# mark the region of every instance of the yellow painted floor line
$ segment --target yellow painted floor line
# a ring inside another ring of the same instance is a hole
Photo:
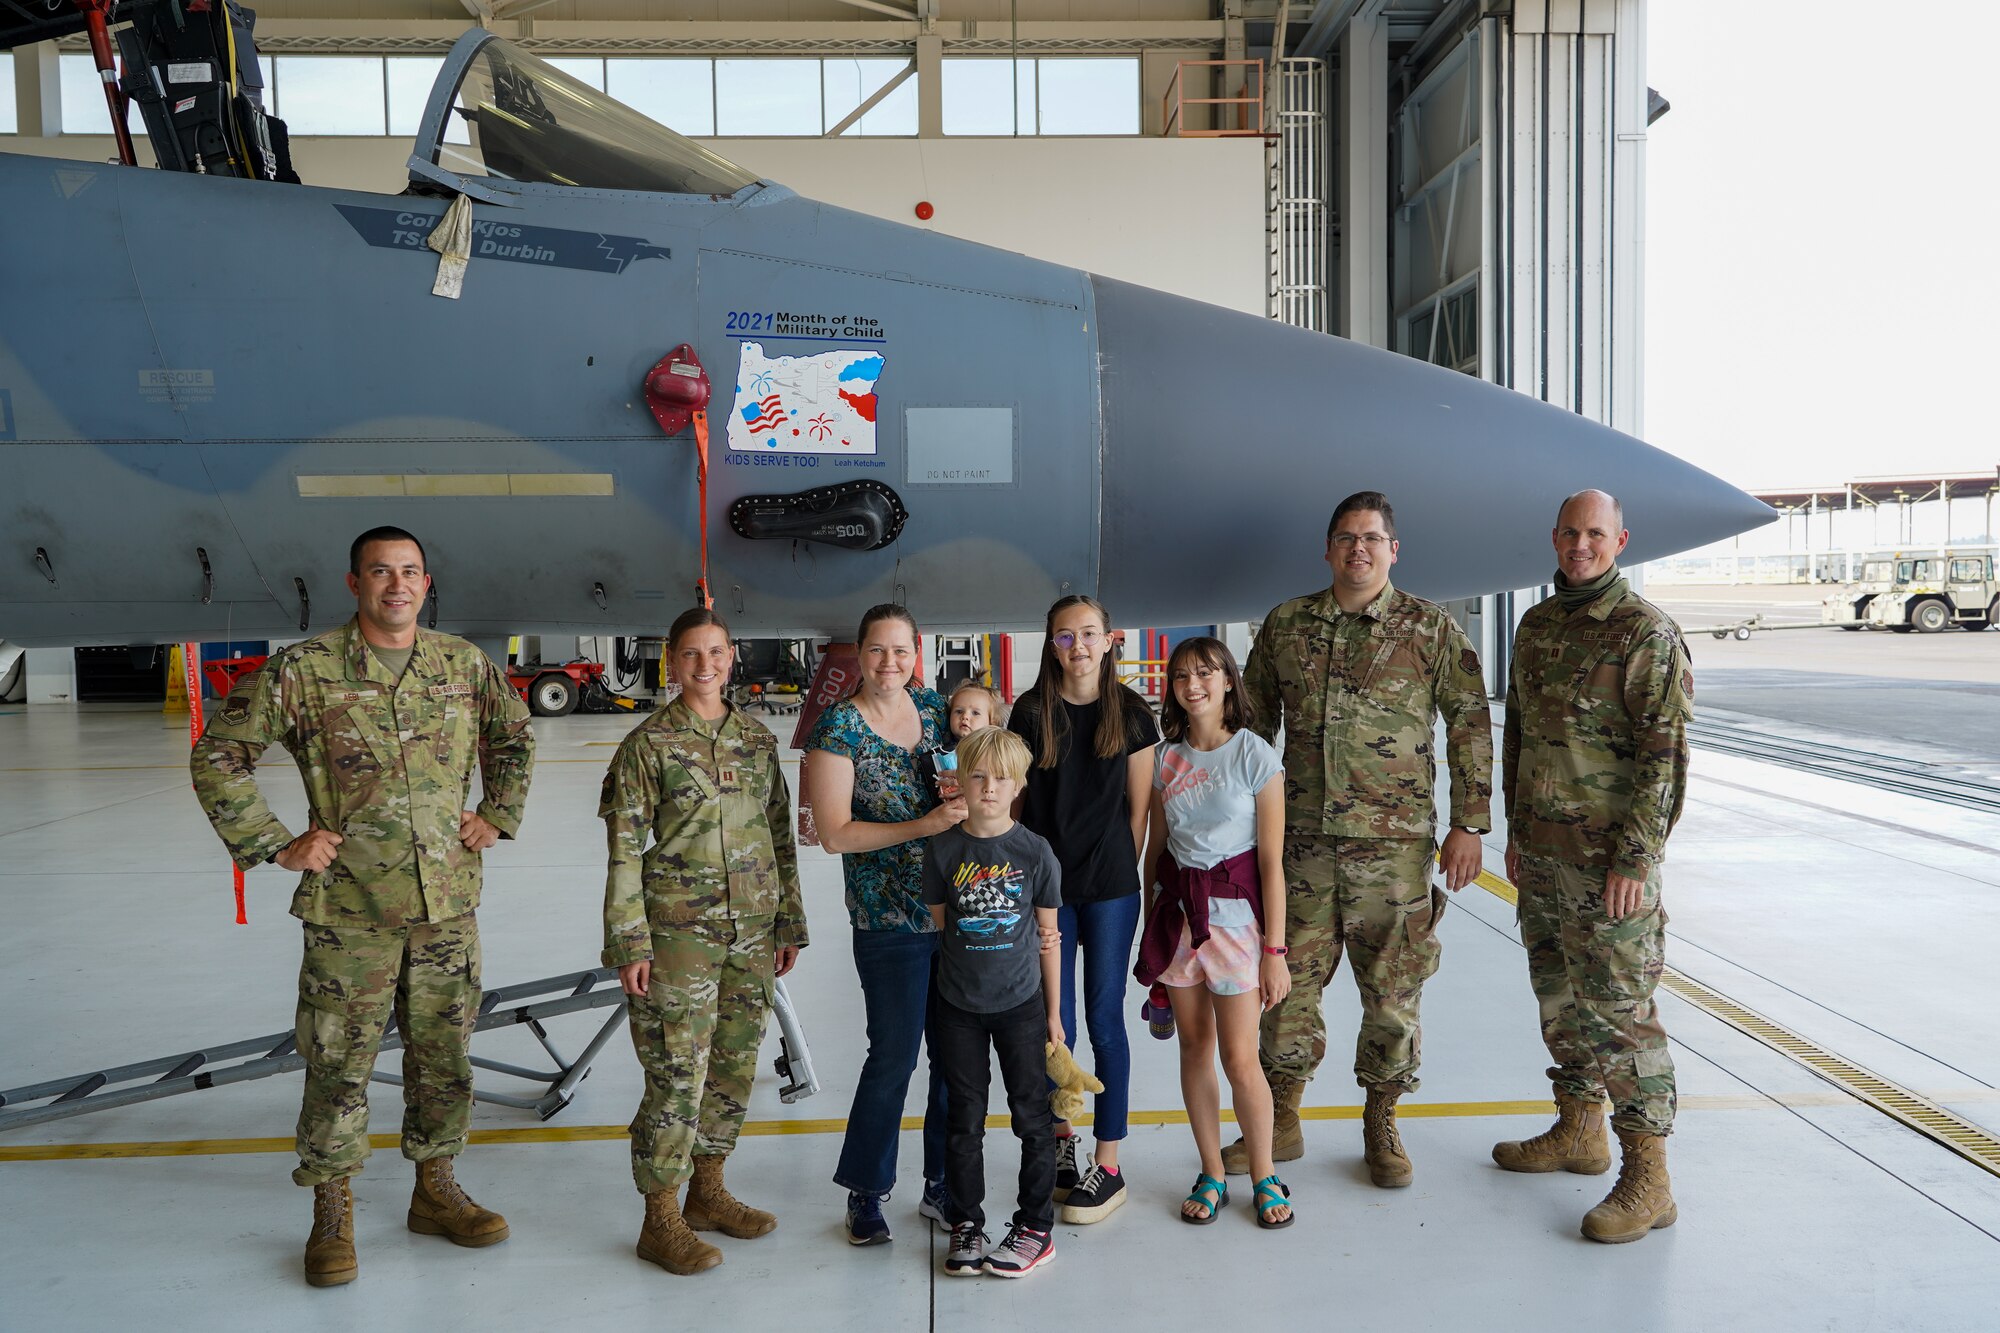
[[[0,1163],[68,1160],[292,1153],[295,1141],[289,1137],[272,1137],[0,1146]],[[624,1140],[629,1132],[626,1125],[533,1126],[473,1130],[470,1141],[477,1144],[530,1145]],[[1545,1117],[1554,1114],[1552,1101],[1529,1100],[1443,1103],[1402,1103],[1398,1109],[1401,1118]],[[747,1137],[836,1134],[845,1132],[845,1118],[747,1121],[740,1132]],[[1679,1103],[1681,1111],[1753,1111],[1770,1109],[1774,1099],[1760,1095],[1683,1096]],[[1774,1100],[1791,1107],[1837,1107],[1853,1105],[1854,1097],[1843,1091],[1782,1094]],[[1360,1121],[1361,1105],[1301,1107],[1301,1119],[1317,1121]],[[1154,1126],[1186,1125],[1185,1110],[1132,1111],[1128,1118],[1131,1124]],[[401,1141],[397,1134],[374,1134],[369,1139],[375,1150],[394,1151]],[[1945,1094],[1952,1100],[2000,1099],[2000,1095],[1984,1089]],[[1004,1132],[1010,1128],[1007,1116],[993,1115],[987,1119],[988,1129]],[[904,1118],[902,1131],[921,1131],[921,1117]],[[1233,1114],[1224,1109],[1222,1120],[1233,1122]],[[1089,1125],[1087,1115],[1075,1123]]]
[[[1846,1093],[1995,1175],[2000,1177],[2000,1137],[1926,1097],[1881,1076],[1772,1021],[1718,991],[1668,966],[1662,969],[1661,985],[1690,1004],[1799,1064]],[[1475,882],[1508,904],[1518,905],[1518,892],[1514,884],[1483,870]]]

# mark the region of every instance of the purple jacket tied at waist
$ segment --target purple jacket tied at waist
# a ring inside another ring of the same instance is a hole
[[[1186,869],[1175,862],[1170,853],[1162,852],[1156,876],[1159,891],[1141,937],[1138,960],[1133,973],[1140,984],[1151,986],[1173,961],[1185,922],[1193,949],[1199,949],[1209,937],[1209,904],[1212,899],[1242,899],[1250,901],[1260,933],[1264,926],[1264,909],[1257,853],[1254,848],[1231,857],[1210,869]]]

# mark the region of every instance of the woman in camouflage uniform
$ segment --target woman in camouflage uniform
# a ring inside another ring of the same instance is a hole
[[[735,652],[726,624],[709,609],[684,612],[669,629],[668,660],[683,693],[628,734],[605,776],[600,810],[610,839],[603,962],[619,968],[646,1090],[631,1128],[633,1179],[645,1198],[645,1223],[637,1246],[639,1256],[681,1275],[719,1265],[723,1254],[693,1233],[712,1229],[745,1240],[773,1230],[777,1219],[734,1198],[723,1184],[723,1167],[744,1119],[775,979],[789,972],[807,941],[791,822],[790,796],[772,734],[729,704],[724,695]],[[684,1211],[678,1189],[691,1179]]]

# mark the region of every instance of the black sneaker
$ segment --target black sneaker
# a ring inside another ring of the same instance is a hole
[[[1061,1220],[1074,1224],[1088,1224],[1102,1220],[1126,1202],[1127,1190],[1121,1174],[1115,1174],[1094,1163],[1068,1196],[1061,1211]]]
[[[941,1180],[925,1182],[918,1210],[920,1215],[941,1225],[949,1226],[947,1218],[949,1195],[945,1183]]]
[[[975,1276],[981,1274],[988,1253],[989,1239],[976,1223],[966,1222],[952,1227],[945,1269],[948,1276]]]
[[[846,1214],[846,1224],[850,1245],[867,1246],[889,1242],[892,1238],[889,1226],[882,1212],[882,1204],[887,1196],[860,1192],[849,1192]]]
[[[1001,1243],[988,1254],[984,1262],[984,1272],[1007,1278],[1021,1277],[1052,1258],[1054,1251],[1052,1234],[1045,1232],[1038,1232],[1016,1225],[1011,1227]]]
[[[1058,1154],[1053,1195],[1054,1201],[1060,1203],[1065,1201],[1078,1184],[1081,1176],[1078,1166],[1078,1137],[1073,1133],[1057,1140]]]

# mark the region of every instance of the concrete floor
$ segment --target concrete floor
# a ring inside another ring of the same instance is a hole
[[[781,1213],[780,1230],[759,1242],[724,1242],[726,1265],[697,1279],[674,1279],[632,1257],[639,1215],[619,1132],[637,1102],[638,1073],[622,1037],[555,1121],[483,1104],[474,1124],[530,1141],[473,1146],[460,1173],[477,1198],[508,1213],[515,1235],[497,1249],[467,1252],[402,1229],[408,1170],[392,1147],[357,1181],[362,1279],[337,1291],[307,1289],[296,1271],[310,1212],[282,1147],[297,1111],[296,1075],[195,1094],[8,1134],[0,1145],[213,1143],[183,1155],[0,1162],[0,1327],[124,1328],[134,1321],[224,1329],[565,1327],[661,1314],[686,1327],[961,1328],[1072,1320],[1108,1330],[1276,1321],[1306,1327],[1541,1329],[1578,1320],[1625,1329],[1994,1329],[2000,1301],[2000,1181],[1858,1102],[1715,1018],[1662,992],[1682,1078],[1682,1116],[1671,1155],[1681,1223],[1634,1246],[1594,1247],[1575,1230],[1610,1178],[1509,1176],[1489,1162],[1491,1142],[1535,1133],[1546,1119],[1508,1104],[1547,1099],[1543,1054],[1510,906],[1468,888],[1442,922],[1446,961],[1426,998],[1425,1081],[1404,1122],[1418,1180],[1408,1191],[1378,1192],[1365,1181],[1346,1055],[1357,1008],[1344,978],[1328,990],[1334,1056],[1309,1091],[1308,1156],[1286,1170],[1301,1218],[1288,1232],[1260,1233],[1240,1199],[1209,1229],[1182,1228],[1172,1214],[1195,1169],[1171,1045],[1150,1041],[1130,1004],[1139,1117],[1123,1153],[1133,1201],[1098,1227],[1059,1227],[1055,1263],[1025,1283],[943,1280],[940,1243],[915,1216],[915,1134],[904,1137],[909,1175],[889,1207],[897,1243],[855,1252],[839,1236],[841,1193],[828,1183],[863,1046],[836,861],[810,851],[804,873],[814,940],[792,982],[825,1091],[788,1107],[762,1077],[730,1176],[739,1193]],[[2000,918],[2000,819],[1727,756],[1702,754],[1668,870],[1673,966],[1826,1046],[2000,1131],[2000,988],[1989,954]],[[273,867],[250,875],[250,926],[231,925],[228,867],[188,791],[184,722],[149,712],[43,706],[0,712],[0,1087],[288,1028],[299,928],[285,913],[290,877]],[[488,986],[591,966],[597,954],[603,854],[594,789],[627,718],[573,718],[540,723],[541,751],[524,837],[491,853],[483,921]],[[1012,1155],[1005,1131],[989,1135],[989,1198],[1003,1195]],[[481,1038],[483,1054],[523,1059],[533,1048],[518,1029]],[[270,769],[282,814],[300,810],[296,778],[282,761]],[[574,1050],[595,1024],[584,1014],[551,1025],[556,1042]],[[394,1132],[398,1091],[376,1088],[376,1132]]]

